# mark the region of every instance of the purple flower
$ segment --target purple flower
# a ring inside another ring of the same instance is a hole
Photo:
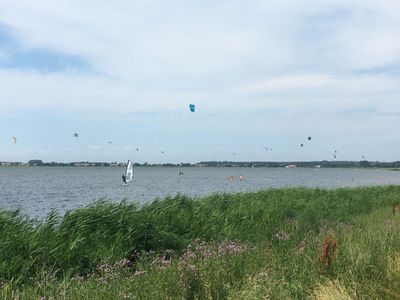
[[[135,277],[139,277],[144,275],[147,274],[147,271],[135,271],[134,275]]]

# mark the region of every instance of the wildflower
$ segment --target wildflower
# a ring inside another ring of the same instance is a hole
[[[105,285],[108,284],[108,277],[99,277],[98,280],[100,283]]]
[[[262,280],[266,280],[269,276],[267,272],[264,271],[257,274],[257,276],[258,278]]]
[[[148,273],[146,272],[148,271],[135,271],[134,276],[136,277],[140,277]]]
[[[84,277],[77,274],[75,274],[72,278],[73,281],[79,282],[83,282],[85,278]]]
[[[195,259],[196,258],[196,254],[193,251],[190,246],[189,246],[184,253],[180,258],[181,263],[182,262],[186,262],[192,259]]]
[[[303,253],[305,250],[307,245],[307,241],[305,237],[302,241],[301,240],[297,247],[297,253]]]
[[[194,265],[189,265],[188,268],[188,270],[192,272],[192,273],[196,273],[198,270],[196,266]]]
[[[319,233],[323,233],[321,234],[328,232],[329,230],[329,226],[326,224],[324,224],[324,225],[320,227],[319,232]]]
[[[171,260],[162,260],[161,264],[162,264],[163,267],[167,267],[171,266],[172,263]]]
[[[225,289],[227,289],[231,288],[231,285],[228,283],[226,283],[223,285]]]
[[[127,293],[127,294],[123,292],[119,292],[119,296],[123,299],[128,299],[132,298],[132,294],[131,293]]]
[[[126,267],[131,267],[132,265],[131,261],[125,258],[119,261],[114,263],[113,268],[120,269]]]
[[[281,230],[276,233],[275,233],[274,237],[279,240],[282,241],[286,241],[290,239],[290,235],[284,231],[282,230]]]
[[[111,270],[112,269],[110,265],[108,264],[103,264],[99,266],[98,265],[97,270],[101,273],[109,273]]]

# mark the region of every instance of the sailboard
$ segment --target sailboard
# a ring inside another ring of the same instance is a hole
[[[126,174],[126,183],[130,182],[132,180],[133,176],[133,165],[131,161],[129,159],[127,163]]]

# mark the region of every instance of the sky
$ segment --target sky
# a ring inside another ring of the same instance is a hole
[[[240,1],[118,0],[114,1],[42,0],[0,0],[0,161],[26,161],[33,159],[64,162],[79,161],[125,161],[129,159],[140,163],[195,162],[210,160],[263,161],[333,160],[333,154],[336,149],[338,160],[366,160],[393,161],[400,159],[400,0],[260,0]],[[189,112],[190,103],[196,104],[196,112]],[[14,135],[18,143],[11,143]]]

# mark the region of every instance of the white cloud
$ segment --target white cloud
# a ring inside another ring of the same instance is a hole
[[[298,75],[281,77],[277,77],[259,82],[246,85],[240,88],[234,89],[235,90],[246,93],[246,92],[253,93],[263,93],[274,90],[284,92],[288,89],[311,88],[315,88],[323,86],[331,85],[337,83],[337,80],[324,74],[301,74],[303,75]]]
[[[188,103],[195,102],[199,108],[196,116],[208,115],[210,125],[204,127],[203,131],[226,130],[236,118],[242,118],[242,131],[268,128],[261,116],[253,119],[253,113],[274,112],[267,115],[275,127],[286,132],[317,127],[321,131],[369,130],[382,131],[394,128],[400,108],[398,97],[400,93],[399,74],[385,71],[400,63],[400,2],[391,0],[351,1],[340,0],[224,1],[189,2],[152,0],[148,1],[120,1],[108,2],[67,0],[57,1],[20,1],[0,0],[0,20],[17,36],[21,49],[41,49],[78,56],[89,62],[96,72],[80,72],[46,73],[18,70],[0,70],[1,93],[0,100],[2,116],[29,110],[38,113],[45,111],[81,114],[88,118],[94,115],[115,119],[126,113],[163,111],[186,111]],[[178,130],[174,122],[165,122],[165,131],[172,132]],[[1,49],[0,61],[9,54]],[[134,150],[131,145],[120,151]],[[216,118],[209,117],[213,113],[219,114]]]
[[[341,76],[326,74],[306,74],[276,77],[266,80],[251,82],[215,89],[210,92],[204,91],[195,92],[153,91],[140,90],[117,81],[101,77],[87,77],[82,75],[64,74],[45,74],[34,72],[29,73],[17,71],[0,71],[0,80],[2,84],[2,90],[1,103],[3,112],[26,110],[38,111],[43,110],[53,110],[80,113],[102,114],[107,113],[123,113],[153,111],[186,111],[188,103],[194,99],[200,109],[199,113],[208,113],[224,111],[229,112],[240,112],[258,109],[266,110],[271,109],[298,112],[302,110],[334,110],[353,109],[359,107],[373,107],[385,111],[400,111],[400,103],[396,100],[400,90],[399,79],[381,75],[355,75]],[[22,88],[15,88],[16,83]]]
[[[388,111],[400,110],[400,103],[396,100],[400,91],[398,79],[379,75],[357,75],[337,76],[326,74],[302,74],[302,75],[278,77],[233,88],[230,92],[238,97],[246,98],[248,107],[283,110],[291,114],[298,114],[305,111],[331,112],[335,111],[352,110],[371,108],[381,111],[390,110]]]
[[[4,1],[0,13],[1,20],[16,30],[24,47],[43,47],[84,57],[102,74],[121,79],[127,84],[136,83],[156,88],[164,80],[183,80],[182,87],[186,82],[185,77],[191,75],[196,80],[201,80],[203,76],[223,76],[230,72],[247,73],[258,68],[270,75],[295,72],[299,67],[328,68],[336,70],[366,69],[399,60],[400,9],[396,1],[319,1],[313,0],[291,1],[257,1],[253,3],[228,2],[195,4],[178,1],[168,2],[154,0],[145,2],[120,1],[111,3],[91,1],[72,1],[27,1]],[[317,31],[319,36],[310,39]]]

